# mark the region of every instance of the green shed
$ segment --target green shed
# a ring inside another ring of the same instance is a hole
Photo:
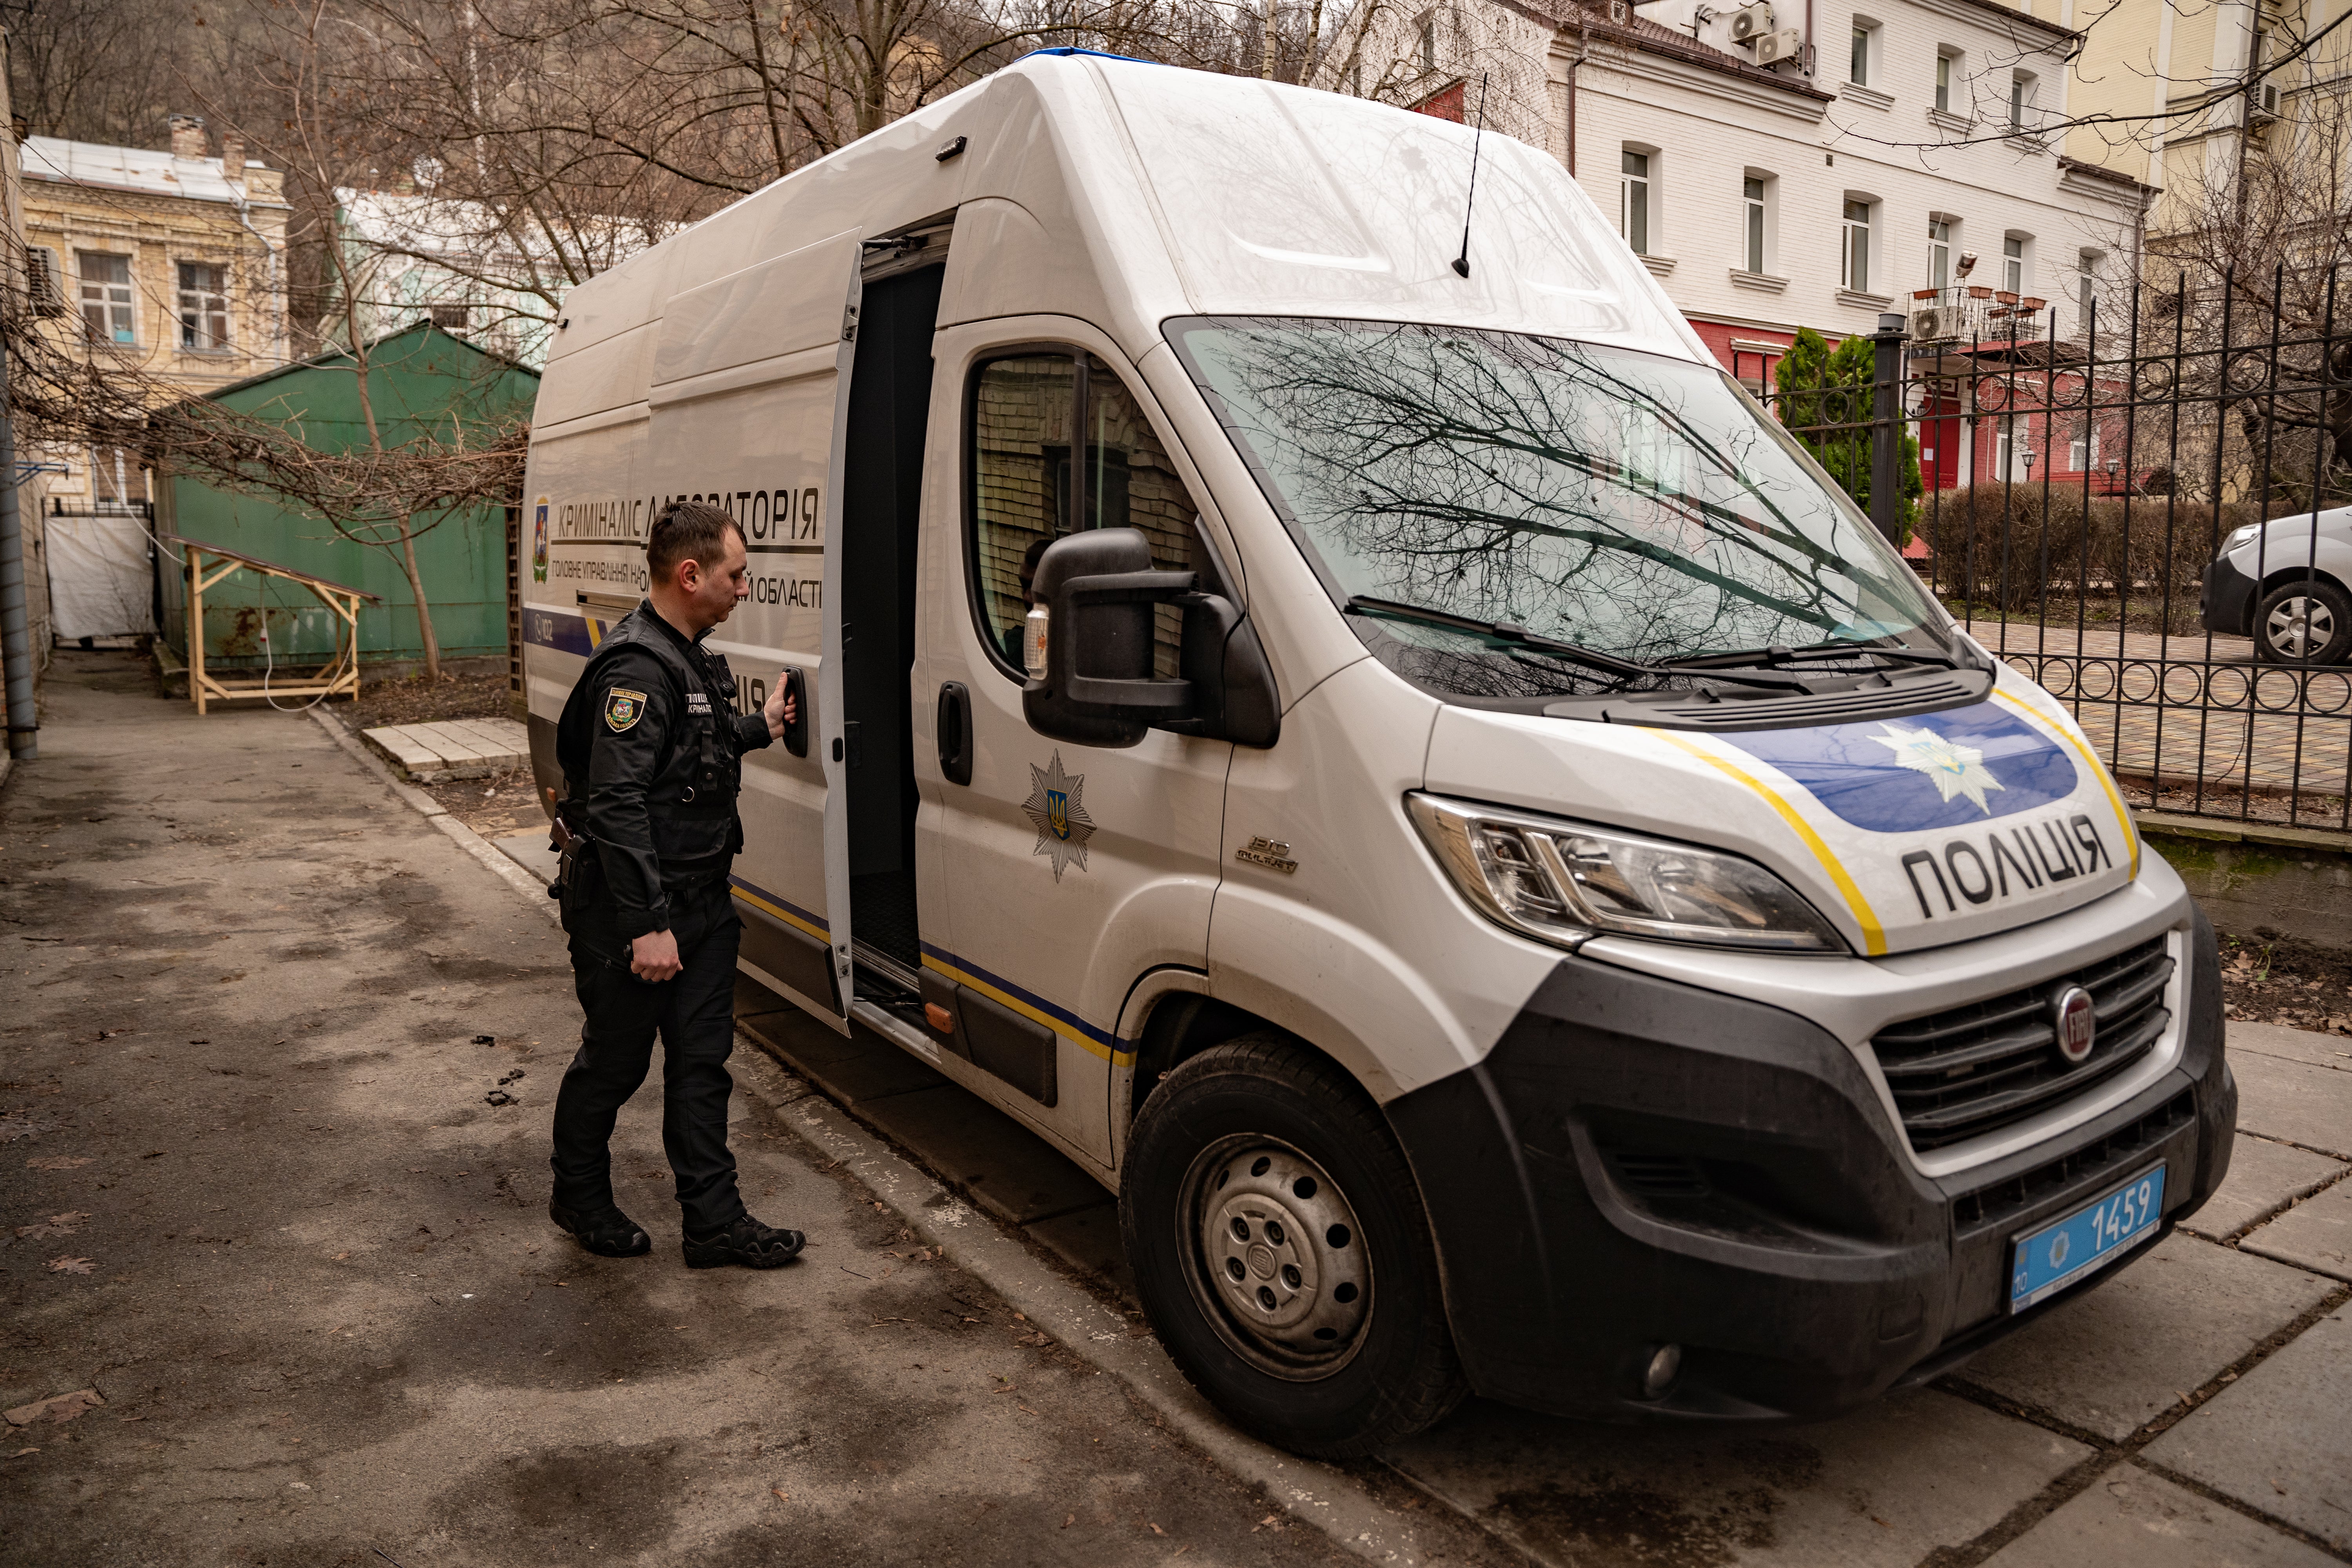
[[[375,595],[359,618],[360,654],[364,664],[421,661],[423,648],[414,601],[396,552],[345,537],[325,520],[263,496],[216,488],[200,478],[167,472],[158,474],[156,531],[219,546]],[[446,433],[453,419],[480,431],[530,410],[540,379],[536,373],[422,321],[370,343],[367,379],[376,426],[386,447],[403,446],[431,427]],[[447,514],[416,535],[415,550],[443,659],[508,655],[512,507],[486,506]],[[336,616],[308,593],[284,582],[242,573],[205,595],[203,638],[207,667],[258,670],[265,663],[317,665],[333,656]],[[366,445],[352,354],[340,348],[220,388],[207,399],[298,430],[319,451],[345,452]],[[160,562],[163,639],[186,656],[186,582],[175,563]]]

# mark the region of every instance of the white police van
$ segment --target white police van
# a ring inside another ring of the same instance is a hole
[[[796,732],[749,760],[738,890],[746,971],[835,1027],[876,1029],[1017,1117],[1119,1193],[1129,1252],[1154,1327],[1189,1376],[1245,1427],[1306,1453],[1356,1455],[1435,1420],[1467,1391],[1587,1417],[1773,1418],[1828,1414],[1952,1364],[2160,1234],[2210,1195],[2228,1166],[2233,1117],[2211,933],[2058,704],[1965,637],[1822,473],[1729,379],[1559,164],[1522,143],[1345,97],[1064,51],[1032,57],[756,194],[575,290],[540,392],[527,479],[523,614],[534,760],[554,787],[553,723],[587,652],[643,589],[646,526],[670,499],[718,501],[743,522],[756,589],[716,638],[756,705],[781,664],[809,699]]]

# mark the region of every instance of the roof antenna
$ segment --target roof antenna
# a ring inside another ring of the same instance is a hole
[[[1456,274],[1465,279],[1471,274],[1468,256],[1471,217],[1475,198],[1475,182],[1480,149],[1483,138],[1483,123],[1489,73],[1482,70],[1480,99],[1476,129],[1474,134],[1474,157],[1465,205],[1465,224],[1461,252],[1451,265]]]

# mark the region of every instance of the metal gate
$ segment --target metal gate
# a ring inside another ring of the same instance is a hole
[[[1781,358],[1764,400],[1857,500],[1974,638],[2067,703],[2136,805],[2169,812],[2339,829],[2351,826],[2352,666],[2287,656],[2298,603],[2316,627],[2347,588],[2324,560],[2319,530],[2278,551],[2257,531],[2252,593],[2242,607],[2222,593],[2207,615],[2207,571],[2235,530],[2352,503],[2352,322],[2338,326],[2338,276],[2279,270],[2259,279],[2188,272],[2110,307],[2089,298],[2064,305],[1976,286],[1918,291],[1909,314],[1881,316],[1881,331],[1823,364],[1801,353]],[[1734,370],[1756,386],[1759,369],[1746,353]]]

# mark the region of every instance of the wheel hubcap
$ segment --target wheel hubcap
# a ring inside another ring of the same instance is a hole
[[[1202,1309],[1231,1347],[1265,1371],[1298,1382],[1326,1376],[1353,1357],[1371,1309],[1372,1269],[1352,1207],[1326,1171],[1296,1149],[1265,1137],[1245,1136],[1220,1141],[1195,1158],[1183,1183],[1187,1273]]]
[[[2273,650],[2288,659],[2308,658],[2332,640],[2335,632],[2334,618],[2327,605],[2313,597],[2296,596],[2277,603],[2267,618],[2265,631]]]

